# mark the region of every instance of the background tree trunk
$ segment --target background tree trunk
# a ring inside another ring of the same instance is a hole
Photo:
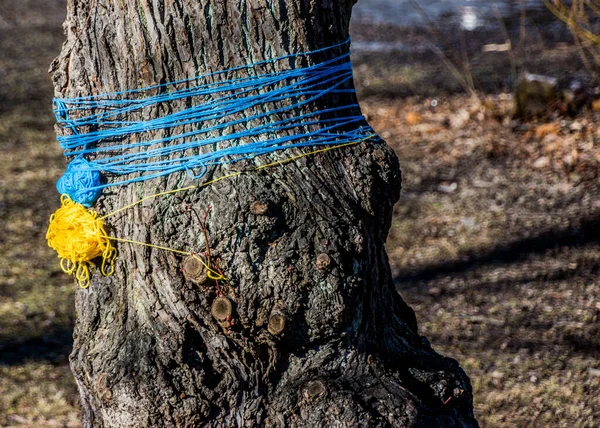
[[[415,315],[394,290],[384,246],[391,220],[392,208],[400,193],[400,170],[394,153],[379,139],[357,145],[313,156],[265,172],[244,174],[205,188],[160,198],[127,211],[109,221],[114,235],[190,251],[203,251],[205,244],[199,217],[211,206],[207,222],[210,247],[233,284],[233,326],[217,323],[211,314],[215,287],[201,287],[185,279],[181,272],[182,258],[172,253],[121,243],[114,277],[94,276],[90,289],[77,292],[77,320],[71,364],[79,388],[86,426],[251,426],[273,425],[282,426],[474,426],[470,382],[456,362],[434,353],[426,339],[418,335]],[[139,87],[190,77],[290,53],[319,49],[347,39],[352,0],[138,0],[69,0],[65,29],[68,38],[52,68],[57,97],[72,97]],[[95,208],[103,214],[150,194],[182,185],[186,174],[176,175],[104,192]],[[332,95],[304,107],[301,113],[355,99]],[[254,165],[256,161],[208,169],[208,178]],[[286,321],[283,334],[275,334],[282,315]],[[288,157],[287,151],[273,156]]]

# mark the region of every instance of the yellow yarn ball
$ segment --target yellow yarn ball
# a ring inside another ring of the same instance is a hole
[[[80,287],[85,288],[89,286],[90,280],[90,268],[97,266],[92,260],[102,256],[102,262],[100,270],[103,275],[108,276],[114,272],[114,260],[116,256],[116,250],[111,243],[102,220],[98,217],[97,213],[86,208],[82,205],[72,201],[68,195],[64,194],[61,197],[61,206],[51,217],[46,237],[49,246],[55,250],[61,260],[60,265],[63,271],[69,274],[74,274],[79,283]]]

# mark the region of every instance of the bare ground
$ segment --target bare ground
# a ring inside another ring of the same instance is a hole
[[[600,114],[589,109],[572,118],[554,115],[534,123],[514,123],[507,119],[511,108],[507,56],[475,54],[472,67],[486,94],[479,101],[464,95],[435,55],[398,53],[359,55],[354,59],[363,108],[373,126],[397,152],[403,167],[404,187],[387,247],[399,291],[417,312],[421,331],[440,352],[456,358],[470,375],[474,387],[476,412],[482,426],[540,426],[591,427],[600,425],[600,258]],[[5,2],[0,10],[0,140],[3,148],[0,166],[0,426],[79,426],[76,389],[68,368],[75,286],[58,268],[56,256],[46,245],[44,237],[48,217],[59,204],[54,184],[65,165],[52,131],[51,84],[45,70],[62,43],[61,23],[64,5],[63,0]],[[558,43],[551,45],[531,45],[529,66],[535,71],[556,69],[563,81],[589,78],[576,62],[577,54],[571,45]],[[358,28],[358,39],[368,31]],[[412,37],[408,32],[393,37]]]

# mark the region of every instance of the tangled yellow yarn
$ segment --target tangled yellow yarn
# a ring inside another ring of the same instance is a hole
[[[61,199],[61,207],[51,216],[46,238],[50,247],[57,251],[61,267],[64,272],[75,275],[80,287],[87,288],[90,282],[90,267],[97,267],[93,260],[102,256],[102,262],[100,270],[103,275],[108,276],[114,272],[114,262],[116,255],[116,251],[107,235],[103,221],[98,216],[96,212],[89,210],[82,205],[72,201],[68,195],[62,194]]]

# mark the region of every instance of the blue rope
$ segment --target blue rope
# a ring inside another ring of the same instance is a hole
[[[66,156],[75,157],[57,184],[58,192],[67,194],[75,201],[90,207],[100,195],[103,188],[130,184],[183,171],[193,179],[202,178],[208,166],[228,164],[285,149],[346,143],[363,139],[374,132],[369,127],[356,125],[365,120],[362,115],[343,116],[344,111],[356,111],[359,106],[355,103],[334,107],[325,107],[303,114],[296,114],[306,105],[311,105],[327,94],[349,94],[355,91],[346,87],[353,77],[349,53],[305,67],[295,67],[292,60],[288,69],[278,72],[260,72],[258,68],[289,59],[312,56],[349,43],[349,39],[342,43],[314,51],[286,56],[164,84],[129,90],[74,98],[54,99],[54,109],[58,124],[71,132],[57,138]],[[156,117],[146,121],[130,120],[130,115],[148,113],[149,109]],[[246,71],[247,76],[233,79],[221,79],[226,73]],[[101,173],[124,177],[103,182]],[[166,114],[155,113],[166,107],[171,111]],[[280,136],[282,130],[291,135]]]

